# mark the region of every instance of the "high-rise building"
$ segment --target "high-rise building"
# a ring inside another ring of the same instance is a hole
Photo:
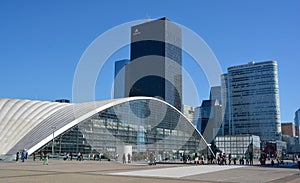
[[[182,67],[181,28],[167,19],[165,17],[157,20],[147,22],[132,27],[131,30],[130,64],[126,65],[126,75],[125,96],[129,97],[134,96],[146,96],[159,98],[167,102],[175,107],[179,110],[181,110],[182,100]]]
[[[125,66],[131,61],[128,59],[124,59],[115,62],[114,80],[114,98],[123,98],[125,95]]]
[[[226,135],[232,134],[230,130],[232,129],[229,122],[229,106],[228,83],[228,75],[226,74],[222,74],[221,77],[221,91],[222,109],[222,124],[221,135],[223,135],[228,134]]]
[[[300,123],[300,109],[298,109],[295,113],[294,123],[295,127],[295,135],[299,137],[300,139],[300,127],[299,129]]]
[[[295,127],[294,123],[290,122],[288,123],[283,123],[281,124],[282,134],[283,135],[295,136]]]
[[[195,116],[195,120],[197,121],[197,125],[196,127],[200,133],[204,136],[208,143],[212,142],[212,141],[216,135],[218,135],[220,130],[222,121],[221,114],[221,106],[218,100],[203,100],[201,105],[202,106],[195,108],[195,114],[199,116]]]
[[[211,86],[210,93],[210,100],[218,100],[220,104],[222,103],[221,94],[221,86],[213,86],[212,88]]]
[[[187,118],[188,119],[193,123],[194,119],[194,107],[186,105],[182,105],[182,112]]]
[[[238,66],[228,67],[228,75],[222,75],[222,85],[223,97],[227,97],[228,101],[226,107],[223,111],[224,116],[223,121],[225,122],[224,127],[224,135],[251,134],[259,136],[262,141],[277,140],[281,140],[280,108],[279,103],[279,95],[278,76],[277,61],[267,61],[258,63],[251,62],[247,64]],[[226,113],[228,113],[228,119],[226,119]]]

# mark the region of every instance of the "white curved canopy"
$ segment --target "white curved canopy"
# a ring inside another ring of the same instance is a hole
[[[75,125],[97,113],[114,106],[126,102],[144,99],[160,101],[170,106],[183,116],[185,116],[174,107],[163,101],[156,98],[148,97],[132,97],[128,98],[124,98],[109,100],[91,102],[85,103],[74,104],[51,102],[12,99],[0,99],[0,145],[0,155],[11,154],[15,154],[16,152],[26,148],[29,154],[34,152],[53,139],[53,129],[55,132],[54,137],[58,136]],[[204,141],[206,140],[202,137]]]

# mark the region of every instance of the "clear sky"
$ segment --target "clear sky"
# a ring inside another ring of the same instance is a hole
[[[279,77],[281,116],[283,122],[292,121],[296,110],[300,108],[300,24],[300,1],[277,1],[271,0],[259,1],[242,1],[236,0],[220,1],[214,0],[210,1],[194,0],[185,1],[181,0],[151,0],[147,1],[137,0],[82,1],[64,0],[38,1],[25,0],[0,0],[0,98],[51,100],[62,98],[72,99],[72,85],[74,73],[78,62],[82,54],[92,41],[110,28],[129,21],[144,19],[148,16],[154,18],[166,17],[173,21],[183,25],[194,31],[206,41],[218,59],[224,73],[231,66],[245,64],[250,61],[256,61],[277,60],[279,67]],[[111,90],[106,87],[113,75],[113,61],[107,61],[106,70],[100,72],[96,87],[97,99],[109,99]],[[197,86],[201,89],[200,94],[203,99],[208,98],[209,89],[204,76],[200,73],[198,78],[204,78]],[[121,50],[110,58],[110,60],[129,58],[128,47]],[[185,103],[194,106],[200,103],[194,103],[192,99],[185,98]],[[188,57],[184,56],[184,64],[189,67]],[[104,79],[100,79],[101,73],[105,75]],[[186,95],[189,88],[183,88]]]

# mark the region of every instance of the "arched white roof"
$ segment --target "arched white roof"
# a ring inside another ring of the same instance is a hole
[[[130,97],[128,98],[124,98],[109,100],[91,102],[75,104],[51,102],[37,101],[13,99],[0,99],[0,145],[0,155],[10,154],[14,154],[21,149],[27,149],[29,155],[30,154],[37,150],[53,139],[53,129],[55,132],[54,137],[58,136],[75,125],[97,113],[114,106],[126,102],[144,99],[160,101],[170,106],[183,116],[185,116],[174,107],[164,101],[150,97]],[[202,137],[204,141],[206,140]]]

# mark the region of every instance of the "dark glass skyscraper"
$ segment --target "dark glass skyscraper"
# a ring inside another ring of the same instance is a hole
[[[147,22],[131,27],[131,55],[130,64],[126,65],[126,75],[125,96],[129,97],[134,96],[145,96],[156,97],[164,100],[178,109],[181,110],[182,100],[182,67],[181,28],[165,18],[163,18],[156,20]]]
[[[114,98],[123,98],[125,94],[125,66],[131,61],[128,59],[125,59],[117,61],[115,63],[114,82]]]

